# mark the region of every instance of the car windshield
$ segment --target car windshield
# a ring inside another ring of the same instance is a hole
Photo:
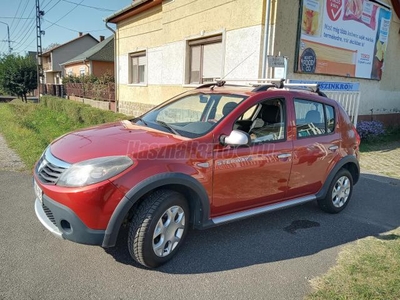
[[[141,124],[164,131],[183,136],[193,138],[203,135],[211,130],[242,101],[248,97],[243,95],[210,93],[211,94],[199,93],[181,96],[180,98],[172,100],[155,108],[139,118],[133,120],[136,122],[141,122]]]

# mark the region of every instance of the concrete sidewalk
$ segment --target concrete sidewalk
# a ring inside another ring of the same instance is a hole
[[[366,152],[362,152],[360,162],[361,172],[375,174],[400,179],[400,140],[395,142],[390,143],[383,145],[378,145],[372,146],[372,151]]]

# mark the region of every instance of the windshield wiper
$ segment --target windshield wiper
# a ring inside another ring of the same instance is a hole
[[[141,121],[145,126],[149,126],[148,125],[141,117],[137,117],[132,120],[135,121],[135,124],[137,121]]]
[[[180,136],[182,135],[167,123],[163,121],[156,120],[157,123],[168,129],[173,133]]]

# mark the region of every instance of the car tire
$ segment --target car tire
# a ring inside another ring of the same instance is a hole
[[[183,195],[175,191],[162,189],[154,192],[147,197],[138,207],[131,221],[128,236],[128,245],[130,254],[135,261],[146,267],[155,268],[165,263],[174,256],[184,241],[188,228],[190,213],[188,204]]]
[[[325,198],[318,200],[318,204],[321,209],[327,212],[332,214],[341,212],[347,205],[352,195],[353,187],[353,179],[351,173],[346,169],[340,169],[333,179],[331,183]]]

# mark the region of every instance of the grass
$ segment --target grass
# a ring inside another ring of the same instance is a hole
[[[314,299],[381,299],[400,299],[400,227],[394,230],[378,237],[370,237],[360,240],[355,243],[345,246],[339,255],[337,265],[330,269],[324,276],[311,280],[311,284],[315,290],[312,294],[305,298],[309,300]]]
[[[15,100],[10,103],[4,104],[0,104],[0,131],[7,141],[8,145],[19,155],[28,169],[32,169],[34,164],[48,144],[56,138],[68,132],[81,128],[87,127],[101,123],[116,121],[127,118],[127,116],[90,107],[90,106],[75,102],[55,97],[43,97],[40,104],[29,103],[27,104],[23,103],[19,100]]]

